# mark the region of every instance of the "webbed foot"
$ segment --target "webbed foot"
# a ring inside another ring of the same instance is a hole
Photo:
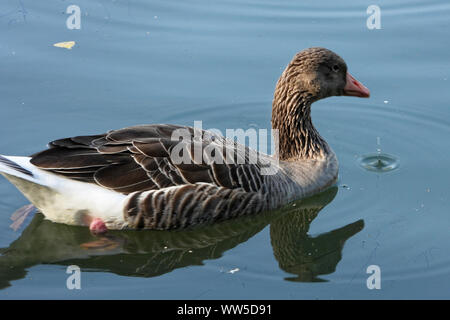
[[[14,231],[16,231],[21,227],[25,220],[29,215],[33,213],[37,210],[35,206],[33,204],[29,204],[22,207],[17,210],[11,215],[10,219],[14,221],[10,226]]]

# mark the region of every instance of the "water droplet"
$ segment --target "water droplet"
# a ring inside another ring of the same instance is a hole
[[[378,153],[376,154],[369,154],[359,157],[358,161],[360,166],[367,170],[377,172],[386,172],[391,171],[395,169],[399,166],[399,162],[396,157],[388,154],[382,153]]]

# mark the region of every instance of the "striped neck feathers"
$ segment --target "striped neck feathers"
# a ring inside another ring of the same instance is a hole
[[[324,157],[329,151],[328,145],[315,128],[312,123],[311,116],[311,104],[317,100],[312,92],[299,89],[295,90],[290,90],[289,86],[283,85],[281,78],[277,84],[274,96],[272,112],[272,128],[278,130],[279,138],[277,149],[279,160],[293,161],[307,159],[315,159]]]

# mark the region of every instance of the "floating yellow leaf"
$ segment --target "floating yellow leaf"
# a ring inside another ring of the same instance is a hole
[[[62,42],[56,43],[52,46],[59,47],[69,49],[73,49],[71,48],[75,45],[75,41],[70,41],[66,42]]]

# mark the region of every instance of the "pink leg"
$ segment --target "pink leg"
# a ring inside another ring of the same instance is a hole
[[[80,247],[87,250],[107,251],[116,249],[122,243],[117,240],[113,236],[109,235],[102,235],[107,232],[107,228],[104,222],[99,218],[95,218],[93,219],[89,217],[86,222],[89,223],[89,228],[92,234],[92,235],[96,236],[98,240],[93,241],[81,244]]]
[[[90,223],[89,230],[94,234],[102,234],[107,232],[107,228],[104,222],[99,218],[94,218]]]

